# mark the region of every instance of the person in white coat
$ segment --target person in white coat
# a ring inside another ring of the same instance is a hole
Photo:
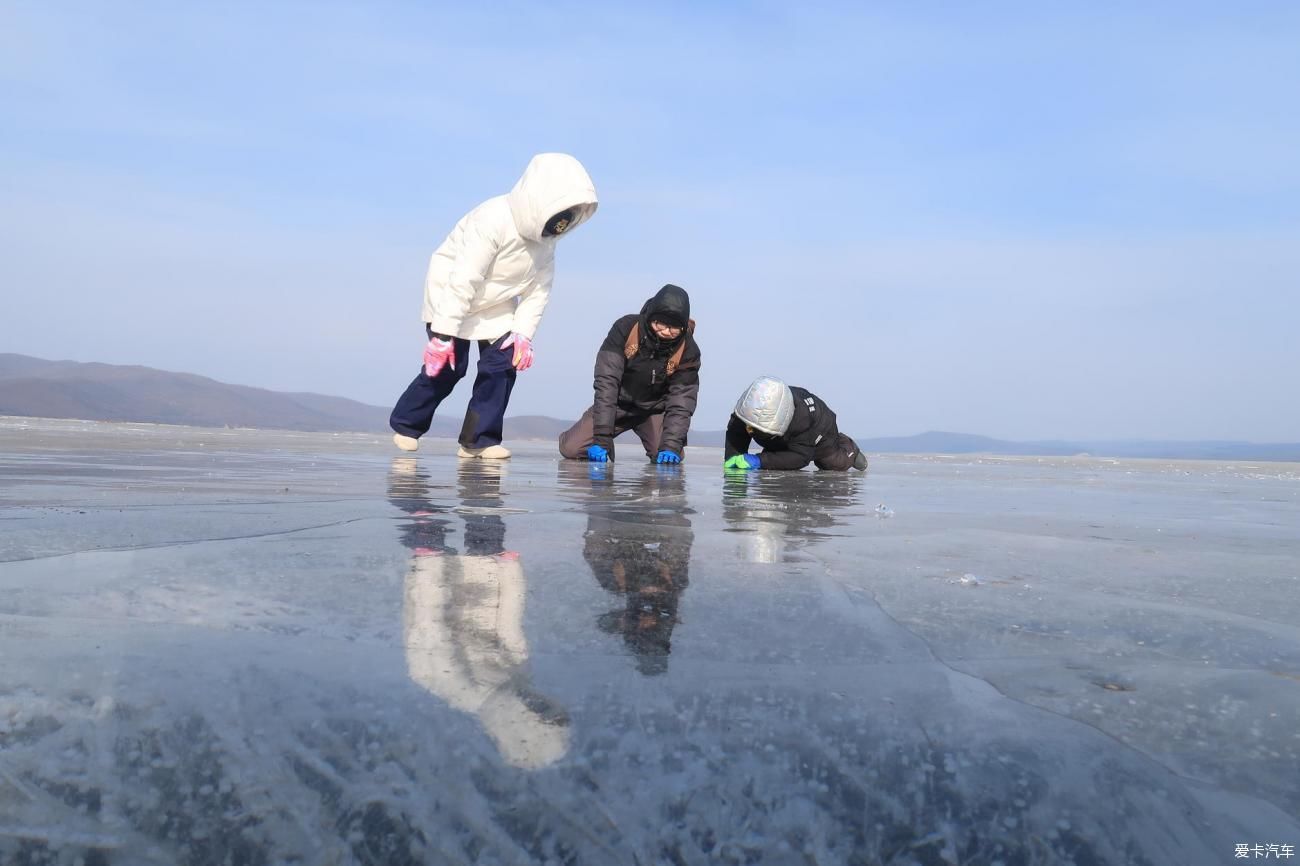
[[[548,301],[554,273],[554,253],[557,240],[591,217],[599,204],[593,183],[578,159],[563,153],[545,153],[534,156],[510,193],[486,200],[462,218],[432,256],[426,278],[423,311],[427,340],[422,369],[399,399],[389,418],[396,446],[409,452],[418,449],[418,439],[427,432],[437,407],[468,372],[470,341],[480,346],[477,374],[459,438],[461,457],[506,458],[511,454],[502,444],[504,415],[517,373],[532,365],[532,342]]]

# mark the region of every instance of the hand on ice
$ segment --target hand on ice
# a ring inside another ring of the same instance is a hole
[[[725,461],[723,469],[747,471],[760,468],[760,460],[758,456],[749,454],[738,454]]]
[[[426,376],[436,377],[445,365],[450,365],[451,369],[455,370],[454,344],[453,340],[444,340],[434,336],[428,342],[423,355]]]
[[[513,331],[501,345],[503,351],[513,346],[515,351],[511,362],[515,368],[520,371],[526,370],[532,365],[533,357],[533,351],[531,339]]]
[[[667,450],[660,450],[656,459],[656,463],[661,464],[677,464],[681,462],[680,456],[674,452]]]
[[[601,463],[609,461],[609,452],[602,446],[593,444],[587,450],[587,459],[592,462],[599,462]]]

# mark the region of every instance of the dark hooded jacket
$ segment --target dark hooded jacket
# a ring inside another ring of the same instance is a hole
[[[819,452],[828,453],[836,450],[839,433],[835,414],[824,401],[801,387],[789,386],[793,397],[793,413],[789,427],[783,435],[775,436],[756,430],[749,432],[744,421],[733,413],[730,418],[726,432],[725,459],[747,452],[752,439],[764,449],[759,456],[761,469],[800,469],[814,461]]]
[[[689,318],[689,299],[685,291],[676,286],[667,285],[644,304],[640,314],[624,316],[615,321],[597,354],[594,372],[593,430],[595,443],[613,452],[613,441],[616,430],[630,428],[649,416],[663,414],[663,433],[659,448],[681,454],[698,398],[700,351],[693,337],[694,321]],[[669,341],[660,340],[649,326],[655,316],[682,324],[685,328],[677,339]]]

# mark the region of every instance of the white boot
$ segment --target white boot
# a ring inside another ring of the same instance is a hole
[[[413,452],[418,449],[418,439],[404,435],[396,432],[393,437],[394,444],[400,449],[406,451]]]
[[[462,458],[501,459],[506,459],[511,456],[511,452],[503,446],[498,444],[476,449],[470,449],[460,445],[458,452],[458,456]]]

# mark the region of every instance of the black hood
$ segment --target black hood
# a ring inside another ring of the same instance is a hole
[[[685,290],[675,285],[669,284],[664,286],[651,298],[645,302],[640,313],[640,328],[642,340],[652,347],[659,349],[675,347],[685,339],[690,315],[689,295]],[[682,328],[682,332],[676,339],[669,341],[660,340],[649,326],[651,318],[657,318],[665,322],[677,325]]]
[[[688,293],[677,285],[667,284],[643,305],[640,316],[648,322],[650,318],[657,317],[685,329],[690,317],[690,305]]]

